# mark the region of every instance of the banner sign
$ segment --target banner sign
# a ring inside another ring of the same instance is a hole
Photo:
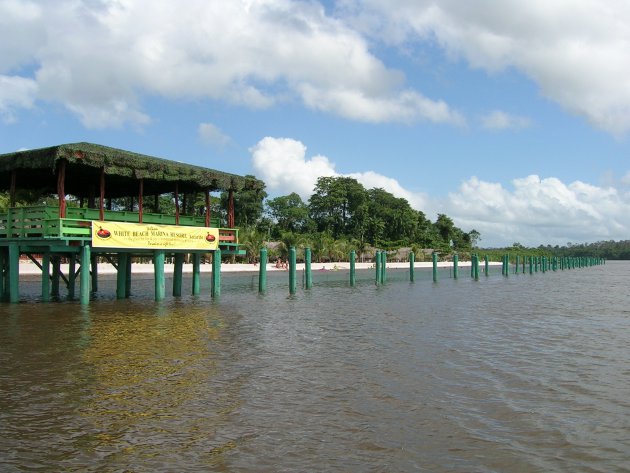
[[[173,250],[198,250],[213,251],[217,249],[219,240],[219,228],[162,225],[100,221],[92,221],[92,246],[96,248],[162,249]]]

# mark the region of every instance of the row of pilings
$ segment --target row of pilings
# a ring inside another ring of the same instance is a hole
[[[597,257],[576,257],[516,256],[513,264],[511,263],[510,254],[502,255],[502,275],[507,277],[511,272],[518,274],[521,270],[524,275],[528,269],[530,274],[542,272],[575,269],[605,264],[605,259]],[[387,251],[376,251],[373,263],[375,285],[384,285],[387,281]],[[297,290],[297,276],[296,249],[292,246],[289,250],[288,264],[289,274],[289,294],[295,294]],[[259,281],[259,293],[265,293],[267,289],[267,266],[268,260],[267,251],[264,247],[260,252]],[[311,248],[304,248],[304,289],[312,289],[313,283],[311,265]],[[353,249],[349,255],[350,266],[349,277],[349,283],[351,287],[356,286],[356,253]],[[471,254],[470,277],[478,281],[480,273],[480,256],[476,254]],[[415,282],[415,253],[409,252],[409,282]],[[438,253],[434,252],[432,256],[432,278],[434,283],[438,283]],[[459,258],[456,253],[453,257],[452,276],[455,279],[459,278]],[[489,258],[487,254],[483,258],[483,274],[489,277]]]

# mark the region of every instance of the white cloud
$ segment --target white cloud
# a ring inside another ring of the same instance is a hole
[[[571,112],[582,116],[595,126],[616,135],[626,134],[630,128],[630,5],[626,0],[532,0],[526,2],[518,0],[464,2],[423,0],[341,0],[338,4],[338,12],[344,20],[362,31],[369,37],[381,39],[391,44],[408,46],[418,42],[430,41],[439,45],[453,58],[464,58],[472,67],[484,69],[492,73],[513,67],[525,74],[538,84],[542,93]]]
[[[324,176],[345,176],[354,178],[367,188],[382,188],[398,197],[407,199],[411,205],[417,208],[423,208],[426,201],[426,196],[420,193],[416,193],[406,190],[394,179],[379,174],[372,171],[344,174],[337,172],[334,164],[325,156],[317,155],[309,159],[306,155],[306,146],[299,141],[288,138],[278,138],[266,137],[250,149],[252,156],[252,165],[255,175],[264,181],[271,192],[285,195],[295,191],[306,201],[312,194],[318,178]]]
[[[578,181],[566,184],[555,178],[541,179],[535,175],[512,180],[512,189],[506,189],[501,184],[486,182],[473,177],[462,183],[458,191],[450,194],[442,204],[442,211],[453,218],[457,225],[466,230],[474,228],[480,232],[485,246],[510,244],[516,241],[527,245],[552,244],[563,245],[570,241],[577,242],[591,242],[600,240],[627,239],[630,232],[630,195],[624,194],[611,187],[598,187]]]
[[[30,108],[34,105],[35,96],[37,92],[37,84],[32,80],[14,76],[10,76],[0,75],[0,117],[4,122],[9,123],[14,121],[14,117],[13,110],[23,108]]]
[[[220,100],[256,108],[271,106],[280,101],[300,101],[308,107],[354,120],[374,122],[427,120],[439,123],[461,123],[464,119],[443,101],[429,98],[416,91],[406,89],[403,74],[386,66],[369,51],[368,41],[341,21],[327,16],[323,7],[312,1],[266,0],[256,1],[190,0],[183,2],[152,0],[83,2],[74,0],[50,0],[46,2],[3,0],[0,4],[0,74],[18,70],[26,78],[38,82],[38,99],[64,104],[88,127],[106,127],[124,123],[145,124],[150,119],[142,110],[142,97],[156,95],[172,99],[200,99]]]
[[[211,123],[201,123],[198,128],[198,134],[202,142],[220,148],[222,148],[231,142],[231,138],[227,135],[223,133],[220,129]]]
[[[494,110],[481,118],[482,127],[491,130],[521,129],[529,127],[532,124],[528,118],[509,114],[499,110]]]

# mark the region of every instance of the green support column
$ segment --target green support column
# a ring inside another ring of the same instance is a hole
[[[541,269],[542,273],[545,273],[546,271],[547,262],[547,258],[543,256],[541,260]]]
[[[289,256],[288,254],[289,262],[289,291],[292,295],[296,293],[297,286],[296,269],[296,250],[294,246],[289,249]]]
[[[520,257],[517,253],[516,258],[516,260],[514,273],[517,274],[518,274],[520,263]]]
[[[486,276],[489,276],[489,259],[488,255],[485,255],[484,258],[484,271]]]
[[[432,254],[432,271],[433,281],[434,283],[438,281],[438,276],[437,265],[438,255],[435,251]]]
[[[375,278],[375,282],[377,285],[381,283],[381,260],[380,251],[377,250],[375,254],[375,267],[376,271]]]
[[[72,253],[69,257],[68,283],[68,299],[72,301],[75,297],[76,277],[76,255]]]
[[[9,262],[8,266],[9,272],[8,279],[9,277],[9,299],[11,303],[19,303],[19,261],[20,251],[17,243],[9,243]]]
[[[200,293],[200,286],[201,272],[200,268],[201,260],[201,255],[198,253],[193,253],[192,256],[192,292],[191,292],[193,296],[198,296]]]
[[[354,287],[356,283],[356,267],[355,269],[356,263],[356,254],[355,250],[351,250],[350,255],[350,287]]]
[[[97,292],[98,290],[98,258],[96,255],[92,255],[90,258],[91,276],[91,291],[93,292]]]
[[[84,305],[89,304],[90,298],[90,277],[91,255],[91,248],[89,245],[85,244],[81,249],[80,283],[80,302]]]
[[[533,260],[532,256],[530,256],[528,257],[529,261],[529,273],[530,275],[533,274]]]
[[[127,253],[119,253],[117,261],[118,265],[117,270],[117,276],[116,295],[117,299],[124,299],[126,295],[127,277],[127,262],[129,257]]]
[[[454,279],[458,279],[458,254],[454,254],[453,257],[453,277]],[[471,263],[472,265],[472,260]]]
[[[125,290],[125,298],[129,298],[131,295],[132,273],[132,265],[133,255],[129,253],[126,263],[126,267]]]
[[[173,297],[181,297],[182,293],[183,270],[184,258],[184,253],[176,253],[174,256],[173,284],[172,293]]]
[[[267,285],[267,264],[268,260],[267,253],[267,248],[260,248],[259,275],[259,293],[265,293]]]
[[[474,280],[479,280],[479,258],[477,254],[474,254],[473,266],[474,270]]]
[[[410,282],[414,282],[415,280],[415,256],[414,252],[410,252],[409,255],[409,264],[410,278]]]
[[[386,273],[387,265],[386,267],[387,259],[387,252],[382,250],[381,255],[381,282],[383,285],[386,281],[387,277]]]
[[[311,248],[304,248],[305,271],[305,289],[312,289],[312,282],[311,259]]]
[[[7,278],[6,276],[7,260],[4,248],[0,247],[0,303],[6,300],[7,293],[6,288]]]
[[[155,298],[156,301],[160,301],[164,300],[165,296],[165,275],[164,268],[165,258],[165,254],[164,250],[154,250],[154,276]]]
[[[50,302],[50,252],[45,252],[42,256],[42,267],[41,284],[42,302]]]
[[[61,269],[60,268],[60,256],[56,255],[52,255],[52,274],[51,293],[51,297],[57,300],[60,296],[59,288],[60,284]]]
[[[221,291],[221,251],[218,247],[215,251],[213,256],[212,269],[211,295],[213,298],[220,297]]]

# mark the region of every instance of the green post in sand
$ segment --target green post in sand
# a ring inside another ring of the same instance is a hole
[[[260,248],[259,275],[259,293],[263,294],[266,292],[267,284],[267,262],[268,264],[267,255],[267,248]]]
[[[378,249],[375,254],[375,267],[376,273],[375,278],[375,282],[377,285],[381,283],[381,259],[380,252]]]
[[[212,265],[211,293],[211,297],[216,298],[220,296],[221,292],[221,251],[219,247],[214,251]]]
[[[354,287],[356,283],[356,273],[355,266],[356,258],[356,254],[355,250],[351,250],[350,255],[350,287]]]
[[[311,249],[307,247],[304,249],[305,271],[305,289],[311,289],[313,284],[312,280],[311,261]]]
[[[295,294],[297,289],[296,276],[296,250],[294,246],[289,249],[289,290],[291,295]]]
[[[434,251],[432,254],[432,271],[433,281],[435,284],[438,280],[437,262],[438,258],[438,254]]]
[[[458,279],[458,254],[454,254],[453,257],[453,277],[454,279]]]
[[[415,256],[414,252],[410,252],[409,255],[409,261],[410,267],[409,265],[410,275],[410,282],[414,282],[415,278],[415,273],[414,275],[415,267]]]

